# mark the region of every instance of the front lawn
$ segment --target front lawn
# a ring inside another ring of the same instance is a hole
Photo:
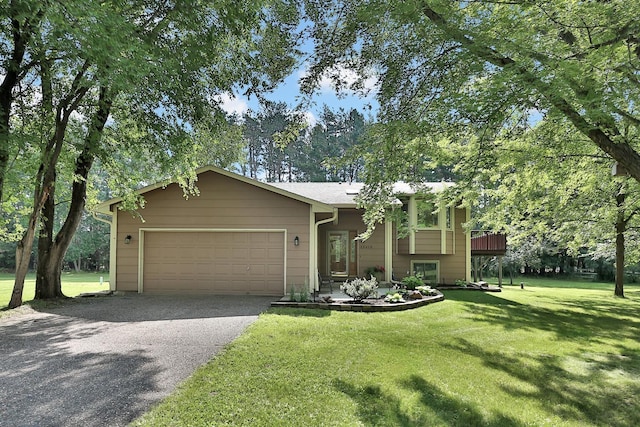
[[[109,290],[109,277],[108,273],[85,273],[87,272],[77,273],[66,272],[62,274],[61,280],[63,293],[70,297],[76,296],[81,293],[105,290]],[[0,307],[6,307],[9,302],[13,288],[15,278],[14,274],[0,273]],[[35,292],[35,273],[29,273],[26,278],[23,293],[23,301],[28,301],[34,298]],[[100,284],[101,276],[104,283]]]
[[[293,309],[273,309],[262,315],[246,332],[217,357],[196,372],[177,392],[133,424],[141,426],[209,426],[214,425],[277,426],[370,426],[431,426],[435,425],[472,426],[640,426],[640,288],[626,287],[627,299],[613,298],[612,286],[593,290],[546,286],[505,287],[502,293],[492,294],[469,291],[445,291],[446,301],[414,310],[389,313],[362,313]]]

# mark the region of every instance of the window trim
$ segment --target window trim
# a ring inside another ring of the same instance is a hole
[[[445,230],[450,231],[454,229],[455,225],[455,210],[453,206],[447,206],[441,201],[437,203],[438,221],[438,225],[427,227],[422,227],[418,222],[418,203],[425,198],[412,196],[409,202],[409,226],[417,231],[434,230]],[[449,213],[450,223],[447,225],[447,213]]]
[[[415,274],[415,264],[435,264],[436,266],[436,283],[430,284],[433,285],[437,285],[440,281],[440,260],[428,259],[420,259],[418,260],[411,260],[410,269],[412,275]]]

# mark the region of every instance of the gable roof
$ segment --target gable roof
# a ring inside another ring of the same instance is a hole
[[[206,172],[213,172],[263,189],[311,205],[315,212],[332,212],[334,208],[357,208],[355,199],[365,185],[364,183],[316,182],[291,182],[266,183],[213,166],[206,166],[196,170],[196,176]],[[410,196],[417,193],[417,186],[402,182],[394,183],[393,194]],[[111,206],[122,201],[123,197],[115,197],[97,205],[96,211],[105,214],[111,214]],[[151,191],[166,187],[176,182],[168,180],[147,186],[136,191],[138,195],[143,195]],[[425,188],[434,192],[440,191],[454,184],[445,182],[419,184]]]
[[[326,182],[300,182],[288,183],[269,183],[271,186],[309,198],[313,199],[338,208],[355,208],[357,205],[355,198],[366,184],[360,182],[352,183]],[[397,195],[411,196],[418,192],[416,186],[403,182],[396,182],[393,187],[393,193]],[[453,185],[453,183],[443,182],[425,183],[420,184],[423,188],[434,192],[438,192]]]
[[[196,169],[196,175],[198,176],[203,173],[208,172],[213,172],[263,189],[296,200],[309,204],[315,212],[333,212],[334,206],[323,203],[322,201],[307,197],[301,194],[293,193],[286,190],[275,187],[267,183],[259,181],[213,166],[207,166]],[[96,211],[105,214],[110,215],[112,206],[122,201],[123,197],[116,197],[100,203],[96,207]],[[143,195],[154,190],[164,188],[175,183],[174,181],[166,180],[142,188],[136,191],[136,194]]]

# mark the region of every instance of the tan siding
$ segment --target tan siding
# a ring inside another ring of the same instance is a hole
[[[410,238],[406,237],[401,239],[397,239],[397,248],[396,252],[399,254],[409,254],[409,239]]]
[[[455,254],[447,255],[435,254],[431,255],[425,254],[408,255],[398,254],[394,254],[393,260],[394,270],[394,275],[398,280],[405,276],[409,273],[410,269],[411,260],[434,260],[440,262],[440,282],[451,284],[456,280],[465,278],[466,274],[466,236],[465,231],[462,226],[465,218],[465,213],[464,209],[456,209],[455,216]],[[437,251],[439,254],[440,248],[438,245]],[[451,233],[451,239],[453,239],[453,233]]]
[[[420,230],[416,231],[415,240],[415,254],[441,254],[441,230]]]
[[[196,228],[219,229],[287,229],[287,284],[302,285],[308,275],[309,249],[309,205],[304,203],[213,172],[206,172],[199,175],[198,186],[200,192],[199,196],[184,197],[182,189],[176,184],[172,184],[165,188],[151,191],[145,195],[146,203],[145,208],[138,210],[144,221],[128,212],[118,211],[117,264],[117,290],[137,291],[138,261],[138,229],[143,228]],[[127,234],[134,236],[130,245],[124,245],[124,239]],[[294,236],[299,236],[300,245],[296,247],[293,243]]]
[[[454,242],[454,235],[453,231],[446,231],[446,254],[450,255],[455,253]]]

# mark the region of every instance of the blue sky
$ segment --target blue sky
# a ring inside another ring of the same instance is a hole
[[[333,110],[344,109],[348,111],[353,107],[368,117],[378,111],[378,104],[374,98],[376,82],[374,78],[368,78],[365,84],[367,88],[371,89],[369,95],[363,96],[349,90],[344,91],[339,95],[332,86],[329,78],[325,77],[320,81],[320,85],[312,99],[311,105],[305,109],[308,123],[314,125],[325,103]],[[273,92],[265,95],[267,99],[280,102],[286,102],[292,109],[300,103],[301,97],[299,82],[300,78],[304,76],[305,69],[304,64],[295,71]],[[221,96],[223,110],[228,112],[241,114],[250,109],[259,111],[259,102],[255,96],[248,98],[238,94],[232,95],[228,94]],[[333,70],[350,83],[355,81],[356,76],[352,71],[341,69]]]

